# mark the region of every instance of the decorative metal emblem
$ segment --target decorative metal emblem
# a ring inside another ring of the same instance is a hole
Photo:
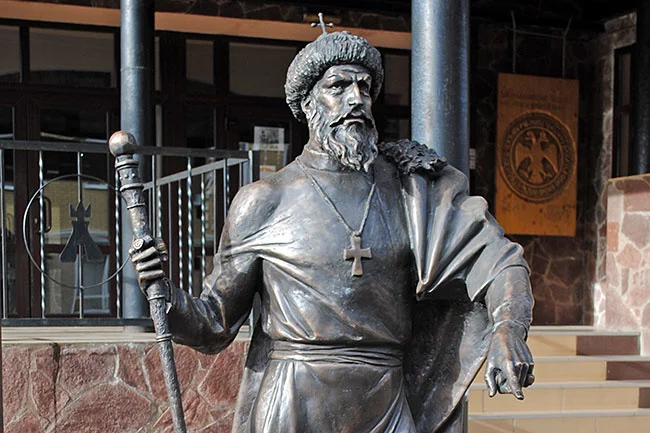
[[[77,219],[71,222],[73,229],[71,234],[63,250],[60,255],[61,262],[75,262],[78,252],[79,246],[84,253],[86,258],[89,262],[100,262],[104,261],[104,256],[100,249],[92,238],[88,230],[89,223],[85,218],[91,218],[91,204],[85,209],[81,200],[75,208],[69,203],[70,216]]]
[[[507,185],[516,195],[527,201],[541,203],[552,200],[563,190],[573,173],[576,161],[574,140],[567,126],[554,116],[547,112],[533,111],[521,115],[511,122],[506,131],[502,148],[498,157],[501,163],[500,168]]]
[[[94,176],[79,174],[69,174],[57,177],[46,182],[31,196],[24,213],[22,226],[24,247],[29,259],[44,277],[61,286],[72,289],[88,289],[101,286],[115,278],[129,260],[128,256],[122,261],[114,272],[101,281],[83,284],[79,281],[73,285],[65,283],[55,278],[47,272],[44,259],[45,255],[43,248],[46,242],[43,231],[41,234],[41,252],[40,257],[34,257],[28,244],[29,222],[29,217],[32,206],[42,198],[46,199],[44,193],[47,187],[55,182],[73,179],[106,185],[110,189],[115,191],[115,187]],[[79,202],[76,208],[69,205],[71,218],[75,218],[71,222],[73,230],[66,244],[58,258],[63,262],[75,262],[78,257],[84,262],[99,262],[104,261],[105,257],[88,231],[89,223],[86,219],[91,217],[91,206],[84,208],[83,203]],[[78,256],[80,245],[85,253],[83,257]]]

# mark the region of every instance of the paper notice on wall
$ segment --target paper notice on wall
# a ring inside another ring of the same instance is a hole
[[[285,138],[285,129],[281,127],[254,126],[254,143],[242,142],[239,143],[240,150],[250,150],[259,151],[260,157],[260,178],[265,179],[286,165],[287,161],[289,145],[284,142]]]
[[[500,74],[498,86],[498,110],[496,156],[496,191],[495,216],[506,232],[513,234],[574,236],[576,228],[577,137],[579,93],[577,80],[509,74]]]

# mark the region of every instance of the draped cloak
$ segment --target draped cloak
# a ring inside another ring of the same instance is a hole
[[[502,230],[488,212],[484,199],[468,196],[466,176],[449,166],[435,173],[401,173],[393,162],[380,155],[373,170],[376,187],[362,236],[364,248],[371,247],[373,258],[362,261],[363,277],[350,276],[351,262],[343,260],[342,250],[349,247],[349,235],[304,171],[293,163],[269,180],[244,188],[233,203],[224,231],[212,274],[206,278],[200,301],[177,290],[169,316],[175,341],[212,353],[230,344],[250,310],[255,292],[262,295],[261,317],[254,331],[239,394],[233,432],[251,432],[256,403],[275,398],[292,400],[287,404],[295,411],[305,410],[304,395],[293,395],[296,386],[260,391],[279,343],[334,348],[340,352],[366,346],[399,350],[403,355],[404,398],[395,399],[396,403],[406,400],[418,433],[432,433],[444,422],[457,405],[482,364],[490,342],[491,322],[483,298],[491,283],[505,268],[526,266],[520,246],[505,239]],[[335,203],[347,195],[360,197],[355,204],[362,207],[367,193],[358,193],[360,186],[339,173],[326,173],[312,157],[308,169]],[[341,215],[357,227],[361,217],[341,210]],[[285,380],[289,370],[274,370],[275,380]],[[340,374],[338,387],[345,389],[346,373]],[[330,187],[341,177],[336,196]],[[372,402],[362,412],[372,412]],[[288,394],[268,397],[275,391]],[[366,396],[358,396],[361,408]],[[372,431],[401,431],[387,428]],[[381,396],[377,396],[377,406],[381,406]],[[304,152],[302,162],[310,161]]]

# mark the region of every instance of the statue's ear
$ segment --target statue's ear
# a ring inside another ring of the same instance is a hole
[[[304,113],[306,118],[309,119],[314,109],[313,105],[313,99],[311,95],[312,94],[308,94],[301,102],[301,108]]]

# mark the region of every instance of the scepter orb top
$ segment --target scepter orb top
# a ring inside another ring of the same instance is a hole
[[[116,158],[123,155],[128,154],[133,154],[137,147],[137,143],[135,137],[131,134],[122,130],[120,130],[114,133],[113,133],[109,140],[109,148],[111,152]]]

